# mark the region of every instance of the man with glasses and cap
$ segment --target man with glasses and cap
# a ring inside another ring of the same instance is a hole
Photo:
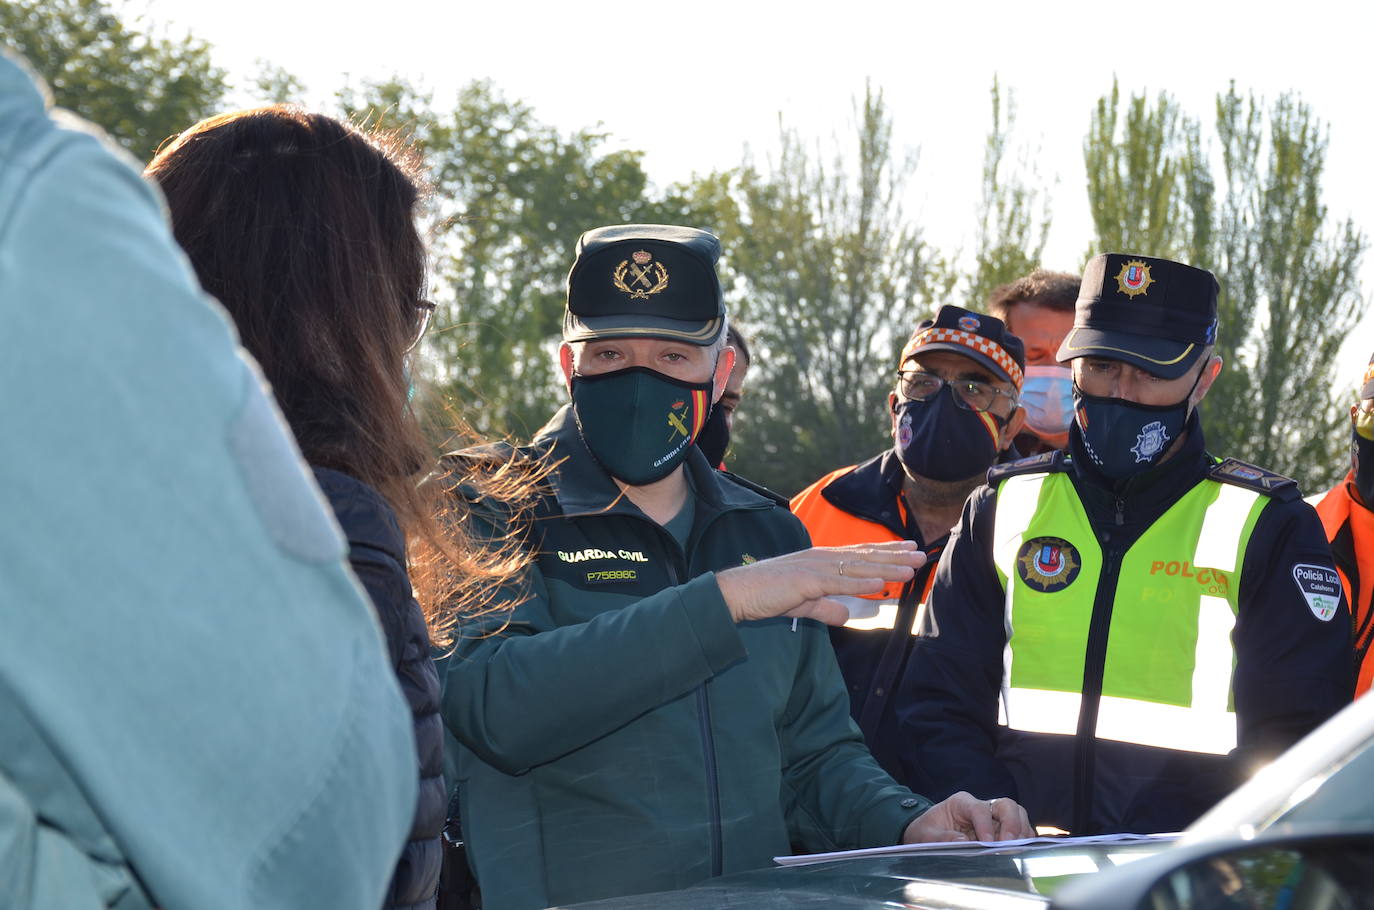
[[[899,713],[913,780],[933,796],[959,788],[977,793],[1010,792],[1024,802],[1033,822],[1078,833],[1179,831],[1244,778],[1330,716],[1350,699],[1349,615],[1320,523],[1291,480],[1257,467],[1207,454],[1197,407],[1222,367],[1215,354],[1217,285],[1212,273],[1169,260],[1112,253],[1093,258],[1085,272],[1073,327],[1058,354],[1073,367],[1075,412],[1068,448],[992,468],[986,484],[970,499],[940,563],[929,602],[930,620],[908,663]]]
[[[568,306],[559,358],[571,399],[524,452],[552,467],[548,487],[524,522],[493,517],[493,537],[515,541],[531,555],[529,578],[493,609],[464,623],[445,673],[443,716],[459,744],[456,767],[463,832],[487,909],[531,908],[682,887],[712,876],[768,865],[780,853],[943,839],[1012,838],[1031,833],[1023,811],[1011,799],[983,802],[961,793],[936,806],[884,775],[849,719],[846,693],[819,618],[841,622],[847,613],[834,595],[860,595],[909,580],[925,558],[908,540],[844,548],[810,548],[804,527],[779,504],[716,470],[694,444],[733,362],[716,265],[720,243],[705,231],[657,225],[622,225],[584,233],[568,278]]]
[[[831,640],[850,695],[851,711],[876,759],[899,781],[905,777],[895,710],[901,695],[897,686],[922,619],[920,612],[929,592],[937,561],[970,493],[983,483],[989,466],[1009,453],[1025,417],[1018,405],[1025,363],[1021,339],[1007,332],[1001,320],[948,305],[919,325],[901,351],[895,385],[887,397],[893,446],[867,461],[831,472],[794,497],[791,509],[804,523],[815,545],[834,546],[867,542],[911,540],[927,555],[927,562],[909,582],[888,584],[878,594],[846,598],[851,614],[844,626],[830,628]]]
[[[1343,480],[1324,494],[1309,499],[1315,506],[1329,541],[1352,617],[1354,653],[1357,677],[1354,695],[1363,695],[1374,685],[1374,532],[1374,375],[1373,357],[1362,378],[1359,401],[1351,405],[1351,468]]]

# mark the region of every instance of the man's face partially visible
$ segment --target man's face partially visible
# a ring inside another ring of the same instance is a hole
[[[1056,358],[1059,347],[1072,328],[1074,317],[1073,311],[1060,311],[1032,302],[1016,303],[1009,311],[1007,318],[1007,329],[1020,338],[1025,343],[1026,366],[1060,366]]]
[[[1176,379],[1165,379],[1136,366],[1120,361],[1094,357],[1080,357],[1072,362],[1074,379],[1080,389],[1089,396],[1117,398],[1144,405],[1157,406],[1178,404],[1194,387],[1194,383],[1198,378],[1198,367],[1194,367]],[[1200,399],[1212,382],[1205,375],[1198,383],[1196,399]]]
[[[1024,415],[1016,405],[1015,387],[972,358],[947,351],[927,351],[914,354],[903,363],[902,372],[916,378],[923,374],[932,374],[950,383],[978,383],[996,390],[988,412],[1006,422],[1001,432],[998,446],[999,450],[1007,447],[1021,427]],[[897,430],[897,406],[907,398],[908,376],[902,376],[889,400],[893,431]],[[957,399],[961,397],[960,392],[953,390]]]
[[[725,385],[724,391],[719,400],[719,406],[722,410],[727,429],[732,429],[733,415],[742,399],[743,388],[749,368],[749,361],[737,357],[735,364]]]

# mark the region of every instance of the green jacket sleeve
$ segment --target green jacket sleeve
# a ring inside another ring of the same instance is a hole
[[[507,591],[507,602],[518,604],[512,610],[495,612],[465,628],[444,675],[443,719],[456,738],[485,762],[508,774],[520,773],[590,743],[648,711],[687,692],[747,655],[712,572],[579,624],[558,626],[553,618],[543,577],[535,566],[524,589]]]
[[[805,620],[800,629],[808,637],[781,729],[783,756],[783,803],[794,844],[815,851],[883,846],[898,843],[907,825],[931,806],[930,801],[897,784],[874,760],[849,714],[849,701],[824,625]]]

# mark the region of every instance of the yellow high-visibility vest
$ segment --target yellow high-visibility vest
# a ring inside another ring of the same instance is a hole
[[[1005,591],[1006,640],[1000,721],[1015,730],[1073,735],[1078,732],[1089,628],[1099,590],[1113,601],[1095,736],[1100,738],[1194,752],[1225,754],[1237,745],[1231,682],[1235,659],[1231,637],[1237,609],[1239,577],[1248,540],[1268,498],[1253,490],[1204,478],[1175,503],[1128,549],[1119,566],[1104,566],[1103,551],[1067,473],[1038,473],[1009,476],[999,485],[995,519],[994,560]]]

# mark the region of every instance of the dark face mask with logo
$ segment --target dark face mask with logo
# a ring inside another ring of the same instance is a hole
[[[604,374],[589,375],[573,374],[571,386],[573,409],[579,433],[590,452],[608,473],[633,487],[649,484],[668,476],[686,457],[704,425],[711,406],[712,382],[690,384],[645,367],[631,367]]]
[[[979,412],[956,405],[952,389],[947,385],[926,401],[904,400],[896,408],[897,424],[895,451],[905,466],[915,475],[937,481],[958,481],[981,475],[995,462],[999,448],[999,432],[1005,421],[988,412]]]
[[[1085,453],[1101,473],[1112,480],[1122,480],[1142,473],[1158,465],[1183,431],[1188,420],[1191,395],[1201,375],[1200,371],[1194,385],[1179,403],[1159,406],[1144,405],[1124,399],[1088,395],[1075,383],[1073,389],[1077,427]]]

